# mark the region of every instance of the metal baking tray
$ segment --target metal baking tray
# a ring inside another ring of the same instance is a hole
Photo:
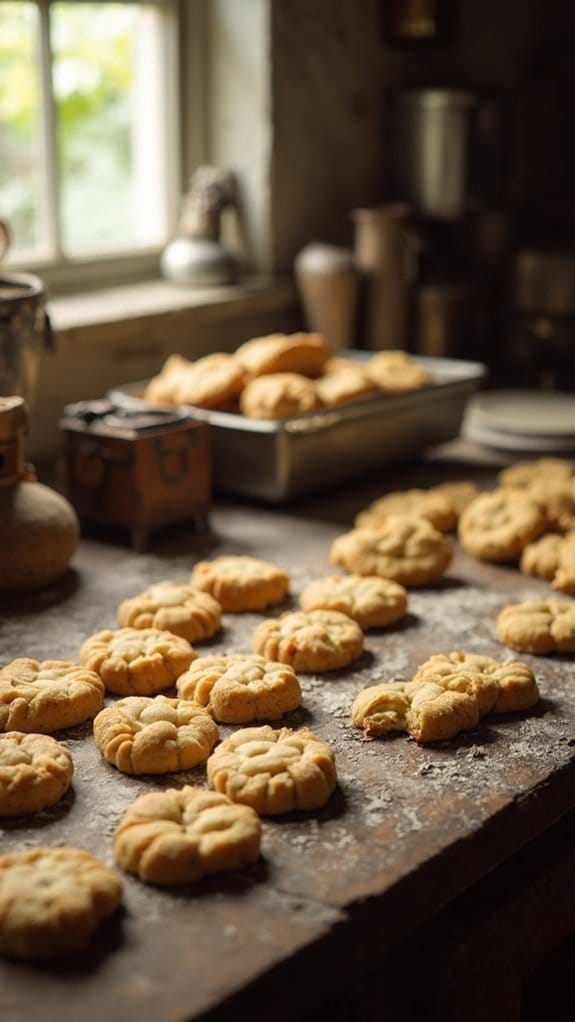
[[[213,480],[216,491],[256,498],[269,503],[279,503],[298,496],[320,490],[417,455],[426,447],[452,439],[458,435],[467,400],[480,386],[486,374],[486,366],[477,362],[417,356],[417,361],[430,371],[433,381],[425,388],[401,394],[382,395],[338,407],[278,421],[256,420],[236,414],[189,407],[191,416],[210,423]],[[147,380],[116,387],[107,396],[118,406],[132,409],[153,407],[141,397]],[[363,362],[373,356],[371,351],[347,350],[336,354]]]

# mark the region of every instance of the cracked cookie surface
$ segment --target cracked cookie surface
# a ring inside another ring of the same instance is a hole
[[[289,584],[288,574],[281,568],[269,562],[248,556],[227,555],[208,561],[201,561],[196,564],[191,574],[191,585],[214,596],[226,612],[257,611],[282,601],[288,592]]]
[[[514,649],[527,653],[542,654],[557,652],[575,652],[575,600],[530,600],[506,606],[498,616],[496,625],[497,635],[502,642]]]
[[[258,720],[273,720],[298,707],[301,702],[301,690],[298,678],[289,665],[269,661],[257,655],[224,655],[198,658],[177,681],[177,690],[181,698],[194,700],[207,707],[218,722],[242,724]]]
[[[0,736],[0,816],[4,817],[37,812],[58,802],[70,786],[74,768],[71,753],[66,745],[47,735],[11,731]]]
[[[340,536],[333,542],[330,555],[332,562],[342,566],[352,573],[363,575],[376,575],[393,580],[407,587],[429,585],[443,576],[452,558],[452,547],[448,540],[425,519],[390,516],[376,529],[358,528]]]
[[[363,649],[363,633],[358,624],[346,615],[336,611],[324,610],[313,610],[308,612],[300,611],[289,612],[276,619],[265,620],[256,628],[253,641],[255,652],[269,660],[289,664],[294,670],[309,673],[337,670],[361,656]]]
[[[462,546],[470,555],[480,560],[498,562],[517,559],[527,545],[540,536],[547,526],[545,516],[537,504],[521,492],[510,490],[498,490],[481,494],[469,504],[461,516],[459,523],[458,535]]]
[[[144,628],[152,628],[162,631],[168,631],[180,636],[191,643],[210,639],[221,627],[221,605],[213,596],[188,584],[163,581],[153,585],[143,592],[122,602],[117,611],[118,622],[121,627]]]
[[[340,611],[357,622],[362,630],[390,625],[404,617],[407,610],[407,593],[404,587],[393,581],[376,576],[349,575],[343,576],[334,575],[313,581],[303,591],[300,598],[301,607],[305,611],[320,609]]]
[[[13,661],[0,670],[0,730],[48,733],[72,727],[94,717],[103,706],[104,686],[98,674],[85,667],[61,660],[39,662],[30,658],[20,658]]]
[[[80,652],[81,663],[99,674],[108,692],[123,695],[150,695],[174,685],[177,677],[187,669],[196,655],[188,641],[170,632],[151,629],[122,628],[115,630],[103,630],[85,641]]]

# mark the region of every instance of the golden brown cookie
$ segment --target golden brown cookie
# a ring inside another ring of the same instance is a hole
[[[221,627],[221,606],[213,596],[190,585],[163,581],[151,586],[141,594],[123,601],[118,608],[117,616],[120,626],[142,629],[149,628],[168,631],[180,636],[191,643],[210,639]]]
[[[67,847],[39,848],[0,856],[0,952],[23,960],[40,960],[76,954],[86,949],[99,923],[114,912],[121,902],[123,887],[120,876],[86,851]]]
[[[552,533],[543,536],[526,546],[521,555],[520,568],[523,573],[551,581],[555,575],[559,564],[559,553],[564,541],[564,537],[558,534]]]
[[[559,554],[557,570],[551,584],[553,589],[559,592],[571,595],[575,595],[575,532],[571,532],[565,536],[564,541],[560,549]]]
[[[432,382],[432,377],[428,370],[404,351],[400,350],[387,350],[376,353],[365,365],[366,371],[371,380],[384,392],[399,393],[421,388]]]
[[[498,490],[481,494],[469,504],[461,516],[458,533],[461,544],[470,555],[480,560],[497,562],[517,559],[524,548],[541,534],[546,528],[545,516],[537,504],[521,493],[510,490]]]
[[[390,516],[376,529],[359,528],[339,537],[332,544],[330,556],[333,562],[346,568],[349,572],[364,575],[376,575],[393,580],[407,587],[431,584],[443,576],[451,560],[453,550],[448,540],[425,519]]]
[[[15,731],[48,733],[72,727],[94,717],[103,706],[104,687],[96,672],[66,661],[47,661],[41,662],[28,658],[21,658],[13,661],[0,670],[0,731]]]
[[[324,367],[323,375],[316,382],[316,389],[321,403],[327,407],[337,407],[351,402],[363,400],[377,396],[379,392],[379,388],[368,376],[364,368],[351,360],[337,359],[330,359]]]
[[[314,382],[302,375],[294,373],[276,373],[278,374],[260,376],[248,383],[240,397],[240,410],[246,417],[268,420],[277,420],[300,415],[315,411],[321,406],[321,401]]]
[[[527,664],[516,661],[501,662],[485,655],[456,651],[445,654],[435,654],[419,667],[413,679],[413,683],[420,683],[430,677],[437,681],[448,677],[450,685],[455,684],[457,677],[462,676],[473,681],[479,702],[481,716],[488,712],[504,713],[520,711],[531,708],[538,702],[539,694],[537,683],[532,670]]]
[[[135,696],[120,700],[100,712],[94,721],[94,738],[105,759],[122,772],[130,774],[157,774],[190,769],[206,761],[219,736],[219,731],[211,716],[203,707],[183,699],[169,699],[163,696],[149,697]]]
[[[180,789],[150,792],[139,797],[129,808],[116,830],[114,840],[114,851],[117,863],[144,882],[166,886],[193,883],[207,875],[237,869],[258,859],[261,839],[261,822],[252,808],[235,804],[224,795],[186,786]]]
[[[70,785],[74,769],[71,753],[66,745],[46,735],[12,731],[0,736],[0,817],[12,816],[37,812],[58,802]]]
[[[325,804],[336,787],[337,780],[334,756],[330,746],[308,729],[291,730],[287,728],[276,730],[268,726],[238,730],[218,746],[208,761],[208,779],[211,786],[234,801],[250,806],[262,815],[275,815],[300,810],[316,809]]]
[[[551,530],[556,530],[562,532],[575,528],[575,492],[573,480],[552,476],[548,478],[536,477],[521,490],[539,506],[546,518],[546,527]]]
[[[452,689],[445,684],[429,681],[414,685],[384,684],[369,687],[358,694],[352,706],[352,719],[356,726],[361,727],[368,736],[378,736],[394,731],[405,731],[421,743],[443,740],[476,726],[479,720],[479,704],[471,684],[466,685],[462,675],[457,682],[457,687]]]
[[[529,600],[521,603],[506,606],[500,613],[497,619],[497,635],[502,642],[514,649],[524,652],[536,654],[545,654],[555,652],[575,652],[575,601],[549,599],[551,600]]]
[[[415,516],[425,518],[440,532],[446,532],[451,530],[455,527],[457,520],[457,515],[452,505],[446,496],[431,490],[414,489],[389,493],[371,503],[367,508],[356,516],[355,523],[356,527],[377,527],[390,516]]]
[[[441,495],[448,500],[458,518],[475,497],[479,495],[479,490],[475,482],[462,480],[460,481],[448,481],[431,487],[428,492]]]
[[[384,627],[394,623],[404,617],[407,610],[407,593],[404,587],[393,581],[375,576],[363,576],[357,575],[337,576],[333,575],[311,582],[301,594],[300,605],[304,611],[321,609],[338,611],[355,620],[363,631],[372,628]]]
[[[529,485],[534,479],[543,478],[546,482],[555,479],[573,480],[574,468],[572,463],[565,459],[550,457],[545,457],[538,459],[517,463],[500,471],[498,475],[499,486],[522,487]]]
[[[185,404],[208,409],[223,410],[229,409],[235,405],[245,382],[242,368],[233,355],[222,353],[213,353],[190,363],[179,356],[170,356],[159,375],[149,382],[144,395],[147,400],[173,404]]]
[[[196,655],[189,643],[184,639],[170,632],[152,629],[121,628],[123,629],[101,631],[85,641],[80,652],[80,660],[83,665],[98,674],[109,692],[122,695],[150,695],[174,685],[176,680],[189,666]]]
[[[290,335],[276,334],[252,339],[244,343],[236,350],[235,357],[246,373],[248,379],[274,373],[295,373],[310,377],[318,376],[330,355],[330,349],[324,337],[318,333],[295,333]]]
[[[182,699],[193,700],[208,708],[216,720],[223,723],[242,724],[259,720],[274,720],[297,708],[301,702],[301,691],[298,679],[291,666],[266,660],[262,657],[250,655],[205,656],[197,659],[177,681],[178,693]]]
[[[201,561],[196,564],[191,575],[191,585],[214,596],[221,605],[225,612],[257,611],[282,601],[288,592],[289,578],[285,571],[272,563],[247,556],[222,556],[210,561]]]
[[[358,624],[346,615],[336,611],[316,610],[308,612],[300,611],[289,612],[276,619],[262,621],[254,633],[254,648],[257,653],[269,660],[291,665],[295,671],[307,673],[319,673],[340,669],[361,656],[363,649],[363,633]]]

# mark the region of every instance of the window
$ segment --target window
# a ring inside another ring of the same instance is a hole
[[[70,275],[83,268],[84,276],[99,264],[111,265],[158,254],[173,230],[181,183],[178,133],[177,3],[173,0],[74,2],[70,0],[0,0],[0,218],[9,221],[13,238],[8,264],[45,273],[52,268]]]

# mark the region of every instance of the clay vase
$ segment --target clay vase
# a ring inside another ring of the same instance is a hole
[[[320,242],[311,242],[300,251],[294,262],[296,284],[302,303],[308,329],[323,334],[333,351],[354,347],[361,277],[354,263],[353,253],[348,249]]]
[[[354,257],[356,265],[362,273],[364,281],[364,346],[371,349],[406,349],[408,336],[409,278],[409,245],[408,226],[410,215],[409,207],[402,204],[391,204],[369,209],[356,209],[352,214],[355,227]]]

